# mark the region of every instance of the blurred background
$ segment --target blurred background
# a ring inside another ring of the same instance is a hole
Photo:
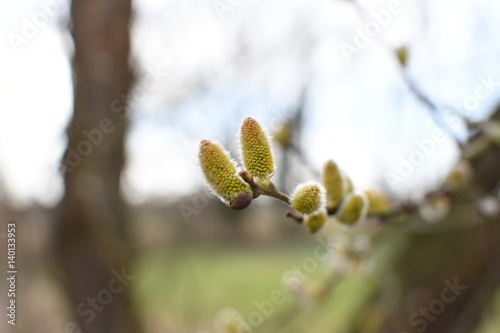
[[[228,332],[457,332],[496,333],[500,324],[500,66],[500,5],[497,1],[333,0],[323,1],[177,0],[27,0],[19,2],[0,1],[0,245],[2,249],[1,308],[7,307],[7,223],[17,222],[17,319],[15,327],[2,320],[0,330],[16,332]],[[197,158],[199,140],[213,138],[238,157],[237,131],[244,116],[256,117],[274,138],[273,150],[278,170],[272,181],[287,194],[301,181],[320,180],[323,163],[332,158],[351,179],[356,190],[382,191],[397,215],[373,216],[356,228],[341,227],[333,218],[318,235],[310,235],[303,227],[284,217],[285,204],[261,197],[243,212],[233,212],[206,190]]]

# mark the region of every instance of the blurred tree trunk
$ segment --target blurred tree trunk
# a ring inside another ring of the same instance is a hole
[[[124,163],[124,137],[127,127],[125,108],[133,80],[133,74],[129,67],[131,6],[131,0],[73,0],[71,9],[72,23],[72,32],[75,48],[73,63],[74,75],[74,114],[68,130],[69,141],[63,165],[65,184],[65,195],[59,207],[56,249],[63,271],[63,278],[72,306],[71,311],[82,333],[136,333],[141,331],[130,297],[130,286],[133,282],[133,276],[128,267],[132,252],[126,229],[126,208],[120,194],[120,177]],[[125,274],[121,279],[116,277]]]
[[[452,196],[452,210],[446,219],[433,225],[416,217],[402,224],[427,225],[426,229],[409,231],[400,225],[390,228],[383,238],[388,242],[393,238],[398,238],[398,244],[395,248],[396,254],[387,266],[387,274],[393,274],[391,285],[383,289],[393,295],[393,305],[388,306],[387,298],[382,297],[383,292],[377,293],[355,322],[352,332],[421,333],[472,333],[480,324],[485,315],[492,310],[493,301],[500,287],[500,219],[498,215],[484,216],[478,209],[478,202],[488,196],[496,197],[500,184],[500,148],[481,135],[470,142],[468,146],[482,147],[480,153],[469,159],[474,173],[474,177],[471,185]],[[373,320],[363,320],[369,318],[373,318],[385,312],[379,325],[373,326]],[[494,115],[493,119],[500,119],[500,110]],[[382,307],[387,309],[381,312]]]
[[[473,332],[480,325],[484,315],[490,311],[497,290],[500,284],[500,221],[480,221],[474,204],[468,204],[454,210],[447,220],[441,222],[450,225],[466,220],[478,222],[470,227],[454,228],[433,233],[412,233],[404,237],[405,246],[392,266],[399,282],[392,291],[401,293],[397,305],[388,316],[378,332],[397,333],[405,332],[448,333],[466,333]],[[366,330],[357,330],[357,332],[366,332]]]

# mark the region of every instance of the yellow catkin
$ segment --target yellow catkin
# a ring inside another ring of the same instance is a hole
[[[327,208],[333,208],[337,207],[343,195],[344,182],[340,171],[336,163],[331,160],[328,160],[323,169],[322,183],[326,190]]]
[[[385,213],[390,210],[390,206],[389,201],[385,194],[380,191],[376,190],[366,190],[362,192],[366,195],[369,203],[368,213],[372,213],[376,214]]]
[[[243,122],[241,126],[240,139],[242,159],[245,168],[250,174],[254,176],[256,181],[262,185],[267,186],[275,170],[273,155],[272,154],[269,140],[258,122],[254,119],[248,116]]]
[[[228,204],[237,198],[240,194],[251,191],[249,185],[238,175],[238,171],[235,164],[232,160],[227,152],[219,145],[208,140],[202,140],[200,143],[199,158],[200,164],[204,175],[209,185],[213,191],[222,201]]]
[[[368,201],[366,197],[363,193],[352,193],[345,197],[337,215],[338,221],[344,224],[351,225],[355,224],[362,220],[366,216],[368,205]]]
[[[297,187],[293,193],[291,201],[292,206],[298,213],[303,214],[311,214],[317,211],[325,205],[325,191],[323,187],[319,184],[311,182],[299,185]]]
[[[350,194],[354,191],[354,186],[350,177],[344,174],[343,176],[344,192],[343,194],[344,196]]]
[[[314,233],[321,229],[325,223],[327,219],[327,213],[325,209],[321,209],[318,211],[310,215],[305,216],[304,221],[304,226],[312,233]]]

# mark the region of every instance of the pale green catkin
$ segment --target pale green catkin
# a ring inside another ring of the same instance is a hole
[[[228,154],[221,146],[208,140],[202,140],[200,143],[199,158],[200,164],[204,175],[213,192],[223,201],[227,204],[233,201],[241,194],[247,192],[251,192],[250,186],[239,176],[236,166]]]
[[[257,182],[264,186],[269,186],[269,180],[275,172],[275,166],[269,140],[258,122],[254,119],[248,116],[243,122],[241,126],[240,139],[242,159],[245,168],[250,174],[254,176]]]
[[[292,195],[291,203],[293,208],[299,213],[304,215],[311,214],[317,211],[325,205],[325,189],[319,184],[313,182],[309,183],[298,185]]]

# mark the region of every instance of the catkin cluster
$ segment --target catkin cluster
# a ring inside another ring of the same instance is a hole
[[[206,180],[213,193],[233,209],[243,209],[249,206],[256,194],[249,184],[247,180],[252,179],[264,189],[270,184],[270,179],[274,173],[274,162],[269,139],[257,121],[249,117],[242,122],[240,136],[240,147],[241,155],[244,167],[249,174],[244,180],[240,175],[241,171],[228,152],[220,145],[208,140],[203,140],[200,142],[199,155],[199,161]]]
[[[271,179],[275,172],[275,166],[269,137],[259,123],[251,117],[247,117],[242,122],[239,135],[240,152],[242,167],[238,166],[227,151],[220,145],[208,140],[201,140],[199,151],[199,161],[206,180],[213,193],[231,208],[239,210],[248,207],[255,198],[262,194],[278,198],[290,205],[294,212],[290,212],[295,219],[301,222],[312,233],[316,232],[322,228],[330,215],[335,215],[337,221],[346,225],[353,225],[364,219],[368,213],[385,213],[389,208],[389,202],[382,193],[374,191],[354,192],[352,181],[343,173],[335,162],[330,159],[324,166],[322,176],[322,183],[310,182],[299,184],[290,196],[280,192],[276,188]],[[290,144],[288,134],[287,144]]]

